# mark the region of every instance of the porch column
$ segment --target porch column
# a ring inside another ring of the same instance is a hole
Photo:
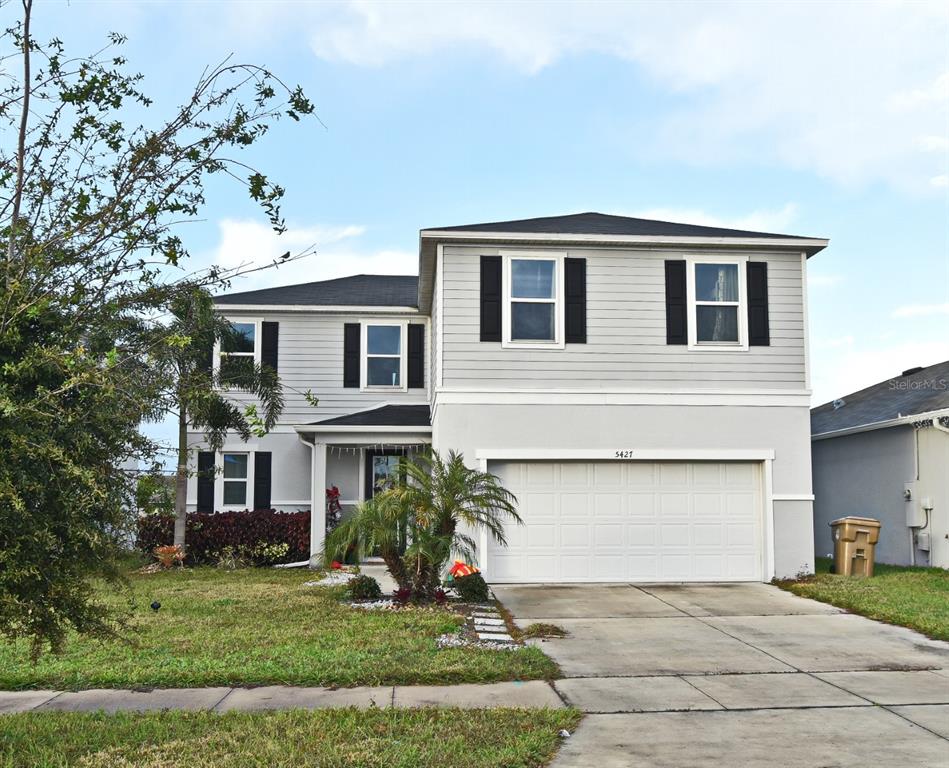
[[[313,445],[311,468],[311,520],[310,543],[311,565],[320,565],[319,556],[324,544],[326,526],[325,519],[325,498],[327,467],[327,444],[315,441]]]

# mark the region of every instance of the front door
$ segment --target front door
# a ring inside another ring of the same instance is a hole
[[[392,488],[400,481],[399,474],[399,464],[402,454],[394,451],[368,450],[366,456],[365,499],[372,499],[376,493]]]
[[[365,499],[368,500],[378,493],[394,487],[405,479],[399,471],[399,463],[404,454],[393,451],[377,450],[367,450],[366,455],[365,478]],[[401,528],[399,550],[404,551],[406,536],[406,531]],[[378,556],[379,552],[374,552],[373,556]]]

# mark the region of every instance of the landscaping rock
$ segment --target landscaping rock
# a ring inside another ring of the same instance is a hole
[[[304,582],[304,586],[310,587],[317,586],[334,586],[348,583],[353,578],[355,574],[343,571],[333,571],[325,574],[321,577],[315,580]]]
[[[380,599],[380,600],[357,602],[353,602],[347,603],[351,607],[366,610],[391,610],[398,607],[395,601],[388,599]]]

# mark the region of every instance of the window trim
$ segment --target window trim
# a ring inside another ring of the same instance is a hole
[[[226,446],[215,454],[215,511],[240,511],[253,509],[255,459],[256,445],[241,445],[239,446]],[[241,454],[247,456],[247,466],[245,503],[241,505],[224,504],[224,454]]]
[[[361,319],[360,324],[360,391],[407,392],[408,324],[409,320],[394,321]],[[394,358],[396,355],[370,355],[368,349],[368,326],[400,327],[400,346],[399,385],[368,385],[368,357],[381,357]]]
[[[748,306],[746,266],[749,257],[742,255],[710,255],[686,256],[687,270],[686,276],[688,315],[688,343],[687,347],[689,351],[712,351],[725,352],[748,351],[749,347],[747,314]],[[703,264],[733,264],[738,266],[738,302],[713,302],[697,301],[695,281],[696,266]],[[735,306],[737,310],[738,342],[698,342],[697,337],[697,306],[711,306],[716,304],[724,306]]]
[[[502,259],[502,348],[542,350],[547,349],[565,349],[564,310],[565,306],[564,251],[533,251],[504,250],[499,253]],[[553,261],[555,266],[554,275],[555,288],[553,300],[517,299],[511,296],[512,286],[511,270],[513,260],[528,260]],[[554,340],[550,341],[538,340],[534,341],[522,340],[512,340],[512,305],[513,301],[524,301],[530,303],[554,303]]]
[[[252,324],[255,326],[254,333],[254,347],[253,358],[256,365],[260,365],[261,361],[262,347],[262,318],[258,317],[236,317],[224,316],[224,320],[231,324],[239,323]],[[250,353],[222,353],[220,339],[216,339],[214,345],[212,360],[212,373],[216,380],[219,375],[221,359],[222,355],[234,354],[240,357],[245,357],[250,356]],[[221,385],[222,391],[228,391],[235,388]]]

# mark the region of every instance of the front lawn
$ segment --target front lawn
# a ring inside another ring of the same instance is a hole
[[[876,564],[874,577],[867,579],[847,577],[829,573],[831,559],[817,558],[817,574],[804,580],[780,582],[779,586],[801,596],[822,601],[870,618],[914,629],[934,639],[949,640],[949,571],[937,568],[906,567]]]
[[[84,768],[225,768],[321,766],[370,768],[377,766],[403,768],[508,768],[546,765],[557,749],[560,729],[574,730],[581,716],[573,710],[374,710],[336,709],[332,710],[216,714],[204,712],[171,712],[140,714],[32,713],[0,716],[0,768],[54,767],[80,765]]]
[[[125,641],[101,642],[73,637],[61,656],[45,655],[34,667],[24,643],[0,644],[0,689],[49,688],[57,689],[263,685],[268,684],[342,686],[398,684],[440,684],[557,678],[557,666],[536,647],[507,651],[464,648],[436,649],[435,638],[456,628],[459,617],[444,610],[419,608],[380,612],[352,609],[338,601],[338,589],[302,586],[314,576],[309,570],[249,569],[228,572],[210,567],[156,574],[132,574],[131,581],[136,632]],[[157,613],[148,606],[156,600],[162,604]],[[108,598],[120,602],[128,598],[113,594]]]

